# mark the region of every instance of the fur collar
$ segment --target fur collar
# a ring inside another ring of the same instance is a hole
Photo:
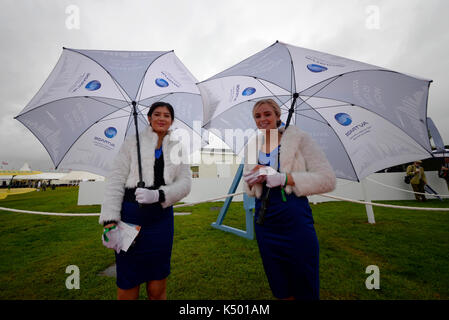
[[[290,164],[287,159],[294,159],[295,154],[299,149],[302,141],[306,133],[294,125],[290,125],[286,130],[285,127],[278,128],[278,132],[282,134],[280,142],[280,163],[281,171],[291,171]],[[264,133],[258,133],[258,135],[249,142],[247,147],[245,151],[245,159],[247,159],[247,164],[251,166],[247,168],[251,168],[256,165],[258,161],[259,151],[261,151],[262,146],[264,142]]]

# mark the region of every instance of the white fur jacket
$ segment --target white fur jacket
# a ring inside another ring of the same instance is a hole
[[[126,138],[121,147],[113,163],[111,172],[106,179],[106,184],[99,222],[101,224],[106,221],[114,220],[120,221],[121,206],[125,190],[125,188],[135,188],[139,180],[136,139],[135,134]],[[165,202],[161,203],[163,208],[169,207],[189,194],[191,187],[191,174],[190,167],[186,158],[186,154],[179,142],[170,139],[171,135],[170,129],[166,136],[163,138],[162,147],[164,163],[164,171],[163,176],[166,185],[159,187],[165,194]],[[157,146],[158,136],[149,125],[148,128],[139,135],[140,141],[142,172],[142,177],[146,187],[152,186],[154,181],[155,150]]]
[[[297,197],[325,193],[334,190],[336,182],[336,177],[334,172],[325,155],[312,138],[306,133],[295,126],[291,125],[285,131],[285,127],[278,130],[283,133],[280,142],[280,172],[285,173],[290,173],[295,183],[294,186],[287,185],[284,191],[288,194],[294,193]],[[257,140],[253,139],[247,146],[245,150],[245,160],[244,173],[250,172],[257,164],[259,152],[261,145],[262,135],[258,134]],[[251,187],[243,180],[245,192],[250,196],[260,198],[262,194],[262,184],[258,183]]]

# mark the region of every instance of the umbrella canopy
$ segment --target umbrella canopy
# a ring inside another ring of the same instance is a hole
[[[235,142],[235,137],[226,134],[225,129],[239,129],[256,128],[252,114],[252,107],[260,99],[272,98],[280,105],[283,112],[281,119],[285,122],[290,106],[293,106],[291,121],[314,138],[326,154],[336,173],[337,177],[355,181],[362,179],[372,173],[391,166],[428,157],[431,152],[426,120],[428,91],[431,80],[418,78],[372,65],[340,57],[279,42],[276,43],[226,70],[200,83],[199,87],[202,94],[204,105],[204,127],[219,133],[235,152],[239,153],[244,147]]]
[[[128,51],[82,50],[64,48],[60,59],[42,87],[24,109],[15,118],[27,127],[46,148],[56,168],[78,169],[95,173],[105,176],[109,172],[112,160],[127,135],[136,133],[135,121],[139,130],[143,130],[148,126],[147,112],[150,105],[157,101],[168,102],[173,106],[176,118],[172,128],[187,128],[191,135],[195,120],[202,121],[203,110],[201,98],[196,84],[197,80],[175,55],[173,51]],[[137,113],[137,121],[133,119],[134,106]],[[200,125],[197,133],[202,134]]]

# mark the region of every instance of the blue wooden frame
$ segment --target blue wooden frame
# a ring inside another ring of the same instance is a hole
[[[223,221],[226,215],[228,209],[233,197],[226,198],[225,202],[219,213],[216,221],[210,225],[215,228],[223,231],[230,232],[242,237],[249,239],[254,239],[254,217],[255,199],[251,197],[248,197],[246,193],[243,194],[244,204],[244,208],[246,215],[246,231],[245,231],[225,225],[223,225]],[[244,165],[242,161],[237,171],[228,193],[229,194],[235,193],[236,190],[242,176]]]

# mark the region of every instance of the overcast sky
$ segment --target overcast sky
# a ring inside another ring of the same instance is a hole
[[[278,40],[294,45],[329,53],[433,80],[430,88],[428,114],[441,132],[445,144],[449,144],[449,75],[449,18],[449,0],[382,0],[313,0],[309,1],[295,0],[167,0],[163,1],[141,0],[126,1],[108,0],[65,1],[61,0],[1,0],[0,5],[1,74],[0,137],[0,162],[8,162],[2,169],[18,169],[27,161],[34,170],[47,170],[53,167],[50,158],[41,144],[21,123],[13,119],[28,103],[44,82],[58,60],[63,47],[87,49],[124,50],[175,50],[176,54],[199,80],[203,80],[263,49]]]

